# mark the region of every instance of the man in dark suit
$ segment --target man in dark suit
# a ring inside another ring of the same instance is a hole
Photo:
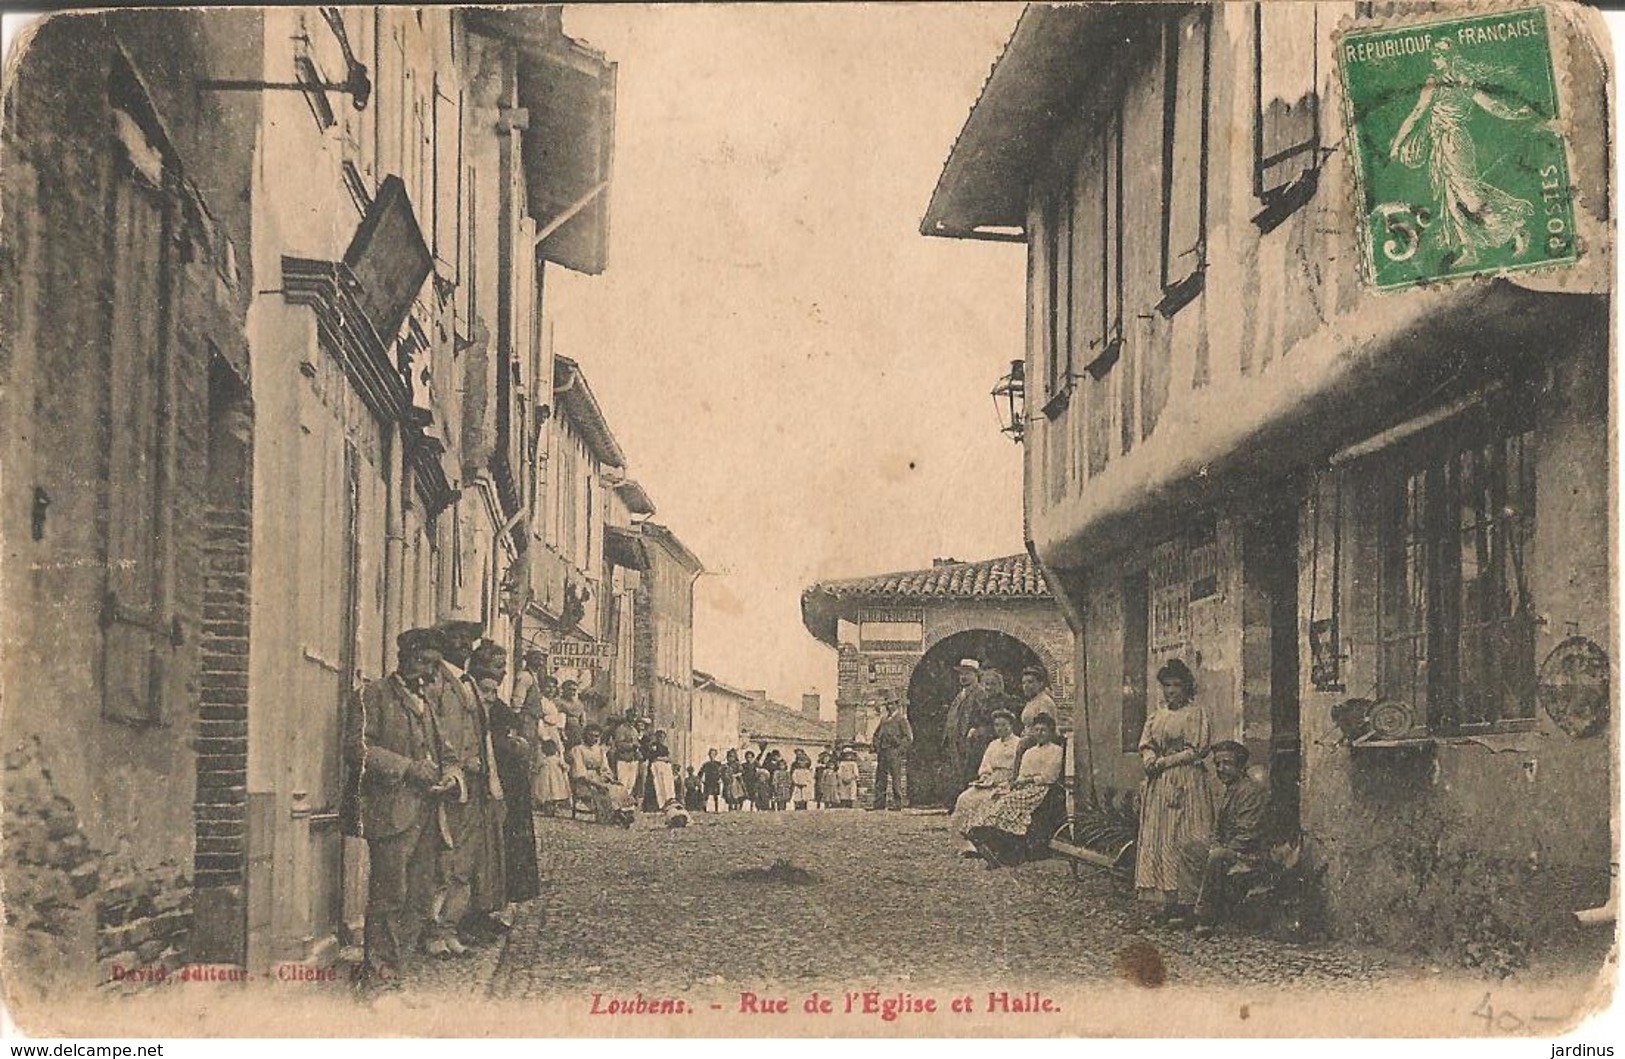
[[[506,902],[502,862],[503,795],[491,735],[489,717],[478,690],[474,660],[484,654],[485,666],[500,684],[506,669],[505,651],[497,644],[473,645],[482,627],[470,621],[444,621],[436,627],[447,648],[440,665],[440,680],[430,700],[461,782],[444,809],[454,848],[445,859],[444,891],[437,917],[437,929],[429,944],[435,955],[460,955],[467,944],[489,943],[504,926],[498,920]]]
[[[912,727],[896,701],[886,701],[885,706],[886,716],[877,726],[872,737],[877,759],[875,779],[875,810],[888,809],[888,787],[893,798],[889,808],[899,810],[904,807],[906,794],[906,768],[913,741]]]
[[[965,658],[958,663],[955,674],[960,688],[946,712],[942,742],[943,761],[942,768],[944,804],[950,808],[954,806],[961,791],[975,779],[979,772],[980,754],[971,762],[972,734],[978,723],[985,723],[991,730],[991,715],[987,710],[986,693],[980,684],[981,664],[975,659]]]
[[[443,840],[436,812],[446,757],[438,723],[424,696],[426,686],[432,684],[442,662],[443,643],[433,630],[413,629],[399,636],[396,672],[368,684],[352,699],[346,714],[343,747],[345,760],[358,779],[361,832],[369,847],[370,874],[364,933],[365,973],[371,981],[388,983],[398,980],[403,958],[410,952],[430,915]]]
[[[1227,900],[1227,881],[1235,869],[1256,864],[1263,855],[1270,796],[1268,788],[1247,774],[1248,749],[1235,741],[1220,741],[1210,748],[1215,773],[1224,787],[1214,834],[1211,840],[1193,840],[1181,848],[1180,902],[1184,904],[1195,902],[1192,917],[1198,938],[1210,936]]]

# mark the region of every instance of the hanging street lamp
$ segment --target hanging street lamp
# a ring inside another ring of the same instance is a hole
[[[1026,398],[1024,360],[1012,360],[1009,372],[1000,378],[991,392],[1002,432],[1018,444],[1022,442],[1024,435]]]

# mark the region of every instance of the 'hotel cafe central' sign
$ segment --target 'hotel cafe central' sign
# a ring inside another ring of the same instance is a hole
[[[597,670],[606,671],[611,669],[616,652],[614,643],[598,643],[583,641],[555,641],[545,645],[544,649],[548,657],[548,669],[553,670]]]

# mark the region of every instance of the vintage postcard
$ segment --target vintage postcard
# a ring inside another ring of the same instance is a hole
[[[1615,1000],[1619,779],[1612,48],[1601,16],[1575,3],[1232,2],[1205,3],[181,7],[52,13],[11,23],[0,114],[0,873],[6,1013],[29,1036],[1561,1037]]]

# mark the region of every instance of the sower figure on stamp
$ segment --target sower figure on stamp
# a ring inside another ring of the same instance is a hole
[[[445,789],[441,781],[448,759],[436,717],[423,693],[436,682],[442,658],[442,640],[434,630],[414,628],[397,639],[398,659],[395,673],[367,684],[351,701],[345,717],[343,752],[347,764],[357,776],[361,833],[368,845],[370,867],[364,933],[364,973],[371,982],[387,983],[398,980],[402,964],[431,916],[443,847],[436,806]]]
[[[455,798],[445,808],[453,849],[446,859],[444,890],[436,918],[437,928],[428,945],[431,953],[460,955],[465,944],[489,941],[501,926],[494,917],[504,906],[505,896],[501,873],[501,790],[487,716],[473,675],[462,668],[469,664],[481,626],[473,622],[451,621],[438,625],[446,650],[438,692],[432,704],[461,779]]]
[[[872,737],[877,757],[875,780],[875,810],[889,809],[900,810],[905,806],[907,760],[913,744],[913,731],[907,717],[902,714],[896,701],[887,701],[885,705],[886,716],[877,726]],[[893,800],[888,806],[888,786]]]
[[[1215,772],[1223,788],[1213,840],[1191,840],[1181,848],[1180,904],[1194,905],[1192,918],[1198,937],[1210,937],[1228,899],[1227,882],[1236,869],[1252,866],[1262,855],[1269,810],[1269,789],[1246,772],[1249,753],[1245,746],[1235,741],[1220,741],[1210,749]]]

